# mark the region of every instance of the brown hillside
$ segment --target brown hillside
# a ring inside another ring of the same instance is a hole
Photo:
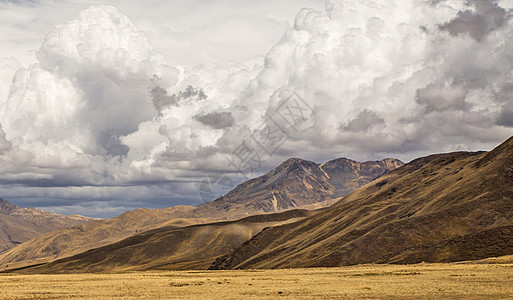
[[[188,269],[206,269],[217,256],[228,253],[266,227],[296,221],[314,213],[307,210],[291,210],[279,213],[253,216],[235,221],[229,221],[189,226],[180,228],[161,228],[133,236],[116,243],[99,248],[90,250],[83,253],[49,263],[17,270],[17,272],[28,273],[73,273],[96,272],[114,272],[153,269],[183,270]]]
[[[211,266],[215,269],[254,268],[276,268],[322,266],[337,266],[367,263],[416,263],[424,261],[435,262],[457,261],[513,254],[512,226],[513,222],[513,137],[489,153],[467,153],[463,152],[435,155],[418,159],[386,175],[349,195],[325,211],[297,223],[266,229],[230,254],[220,258]]]

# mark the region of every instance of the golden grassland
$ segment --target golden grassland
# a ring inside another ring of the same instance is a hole
[[[285,298],[296,299],[377,298],[486,298],[513,298],[513,263],[506,261],[486,261],[477,263],[429,264],[405,265],[364,265],[348,267],[270,270],[200,271],[155,271],[114,274],[72,274],[38,275],[0,274],[0,299],[113,299],[117,298],[128,299],[264,299]]]

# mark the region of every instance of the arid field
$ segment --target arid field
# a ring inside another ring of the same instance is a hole
[[[285,298],[298,299],[369,298],[495,298],[499,299],[513,298],[513,264],[508,261],[488,261],[479,263],[423,264],[403,266],[395,265],[364,265],[351,267],[271,270],[211,271],[158,271],[115,274],[42,275],[0,274],[0,299],[62,299],[77,298],[110,299],[114,298],[131,299],[258,299]]]

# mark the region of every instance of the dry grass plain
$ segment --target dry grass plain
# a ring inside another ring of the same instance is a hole
[[[271,270],[201,271],[155,271],[114,274],[40,275],[0,274],[0,299],[7,299],[198,299],[265,299],[284,298],[297,299],[382,298],[406,299],[411,298],[443,298],[500,299],[513,298],[513,265],[510,259],[503,261],[484,261],[480,263],[425,264],[401,266],[397,265],[363,265],[350,267]]]

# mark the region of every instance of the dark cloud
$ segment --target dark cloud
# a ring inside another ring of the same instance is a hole
[[[177,105],[177,101],[176,97],[170,96],[165,89],[160,86],[161,79],[155,74],[151,80],[153,86],[150,90],[150,93],[155,110],[161,114],[162,114],[162,110],[173,105]]]
[[[194,118],[203,124],[211,127],[217,129],[221,129],[225,128],[230,127],[234,124],[234,119],[231,112],[213,112],[203,115],[196,115]]]
[[[465,3],[470,8],[466,10],[458,12],[457,17],[446,23],[439,26],[440,29],[448,32],[452,35],[456,36],[460,34],[467,34],[477,41],[482,41],[488,34],[504,25],[511,16],[504,8],[500,7],[496,1],[490,0],[470,0]]]
[[[195,89],[194,87],[190,86],[188,86],[185,90],[178,93],[175,97],[179,100],[195,97],[198,99],[196,100],[202,100],[207,98],[207,96],[202,89]]]
[[[353,119],[341,126],[341,129],[348,131],[355,132],[365,132],[372,128],[376,126],[385,124],[385,120],[375,112],[370,110],[366,109],[361,112]]]
[[[432,84],[424,88],[417,90],[416,98],[415,101],[419,104],[423,106],[426,112],[453,110],[465,110],[468,105],[465,100],[467,92],[466,88],[456,85]]]
[[[168,95],[168,93],[165,89],[160,86],[161,79],[155,74],[151,80],[152,86],[150,89],[150,93],[155,110],[161,115],[163,110],[172,106],[177,106],[179,101],[184,99],[191,98],[195,98],[198,100],[202,100],[207,98],[207,96],[202,89],[196,89],[192,86],[188,86],[185,90],[180,92],[176,94]]]
[[[104,149],[106,150],[108,155],[117,156],[126,156],[129,151],[129,147],[123,144],[122,144],[119,138],[119,136],[111,135],[110,136],[106,135],[100,137],[100,141]]]

